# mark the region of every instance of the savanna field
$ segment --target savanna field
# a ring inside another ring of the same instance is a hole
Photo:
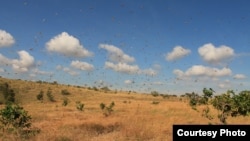
[[[210,115],[212,119],[202,116],[202,111],[205,106],[199,106],[192,108],[189,104],[189,100],[187,97],[144,94],[128,91],[130,92],[109,90],[108,88],[102,89],[83,87],[79,86],[63,85],[55,83],[37,82],[0,78],[0,84],[8,83],[10,88],[14,90],[15,94],[15,102],[26,110],[31,117],[31,128],[40,131],[23,139],[21,135],[6,131],[1,130],[0,137],[2,141],[17,141],[21,140],[40,141],[172,141],[172,128],[173,124],[221,124],[220,120],[216,116],[220,113],[209,104],[210,111]],[[250,124],[250,116],[241,116],[233,117],[229,116],[227,120],[227,124]],[[1,93],[1,110],[5,107]],[[39,100],[37,95],[41,93],[43,90],[43,98]],[[52,99],[52,101],[47,95],[49,89]],[[112,106],[112,101],[114,105]]]

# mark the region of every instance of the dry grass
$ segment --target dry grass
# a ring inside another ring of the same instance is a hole
[[[61,85],[42,84],[18,80],[13,80],[0,78],[0,83],[7,82],[15,89],[18,103],[26,109],[32,117],[32,123],[33,127],[40,128],[41,132],[35,136],[30,138],[29,140],[36,141],[114,141],[172,141],[172,128],[173,124],[206,124],[211,123],[216,124],[220,123],[216,117],[217,111],[211,108],[212,109],[211,113],[215,118],[211,120],[201,116],[202,106],[196,110],[191,109],[187,102],[178,100],[180,98],[164,99],[161,97],[154,97],[150,95],[122,92],[105,92],[90,90],[86,88],[79,88],[71,86]],[[115,103],[114,112],[106,118],[99,107],[100,103],[110,104],[113,100]],[[236,118],[229,118],[227,123],[234,124],[250,124],[250,117],[238,117]],[[70,101],[67,106],[62,106],[62,98],[64,97],[61,93],[62,89],[66,89],[72,94],[66,96]],[[47,101],[46,92],[49,86],[50,87],[55,98],[56,102],[51,102]],[[45,91],[43,104],[37,100],[36,96],[41,90]],[[85,104],[83,112],[76,109],[76,101],[80,101]],[[7,140],[19,140],[14,136],[10,136]],[[153,101],[157,101],[159,104],[152,104]]]

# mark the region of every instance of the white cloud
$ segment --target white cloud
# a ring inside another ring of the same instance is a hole
[[[125,80],[124,83],[127,84],[132,84],[134,82],[130,80]]]
[[[108,68],[113,70],[119,72],[130,74],[134,74],[139,72],[140,70],[138,66],[136,65],[131,65],[124,63],[120,62],[116,64],[115,64],[111,62],[105,62],[105,68]]]
[[[117,47],[113,45],[104,44],[100,44],[99,47],[108,51],[108,61],[105,62],[105,68],[111,69],[118,72],[129,74],[141,74],[154,76],[157,75],[157,71],[151,68],[141,70],[138,65],[133,65],[128,63],[132,63],[135,61],[134,57],[132,57],[126,54],[120,49]],[[159,64],[158,67],[160,67]]]
[[[247,77],[245,75],[241,74],[236,74],[236,76],[235,74],[233,78],[236,79],[245,79]]]
[[[175,69],[173,72],[176,76],[181,77],[185,75],[184,72],[178,69]]]
[[[13,38],[11,34],[5,31],[0,29],[0,48],[3,47],[8,47],[14,44],[15,43],[15,39]]]
[[[213,44],[209,43],[204,45],[198,49],[199,54],[202,58],[205,61],[212,64],[220,64],[225,61],[233,57],[235,54],[233,49],[227,46],[223,45],[216,48]]]
[[[35,69],[32,69],[32,71],[34,75],[38,74],[45,75],[49,75],[54,74],[52,72],[42,71],[37,68],[33,68]]]
[[[12,67],[15,71],[20,72],[27,72],[31,66],[32,67],[34,64],[34,57],[32,56],[27,52],[22,50],[23,51],[20,51],[18,52],[20,59],[13,59],[12,62]]]
[[[222,89],[228,88],[232,87],[231,86],[230,82],[231,84],[230,80],[225,80],[225,81],[218,84],[218,87]]]
[[[225,68],[225,67],[221,69],[208,67],[200,65],[195,65],[193,66],[185,71],[185,72],[182,71],[177,69],[172,72],[179,77],[186,76],[202,76],[215,77],[230,76],[232,73],[231,69],[227,68]]]
[[[56,68],[56,70],[62,70],[63,68],[63,66],[59,65],[57,65]]]
[[[65,73],[66,72],[71,75],[74,76],[80,75],[79,74],[79,72],[77,72],[69,68],[65,67],[62,69]]]
[[[46,44],[46,49],[51,52],[54,52],[62,54],[66,56],[73,57],[89,57],[93,55],[94,54],[90,52],[81,45],[79,40],[73,36],[68,34],[67,32],[62,32],[62,33],[54,37],[49,41]]]
[[[10,65],[11,63],[11,59],[9,59],[1,54],[0,55],[0,65]]]
[[[91,64],[85,62],[81,62],[77,60],[76,61],[72,61],[71,64],[72,67],[82,70],[91,71],[94,69],[94,66]]]
[[[140,73],[147,75],[153,76],[157,75],[157,71],[153,69],[149,68],[149,69],[140,70]]]
[[[1,68],[0,69],[0,73],[3,72],[5,72],[5,70]]]
[[[186,49],[181,46],[177,46],[171,51],[173,52],[167,53],[166,58],[167,61],[173,61],[181,58],[191,53],[192,52],[188,49]]]
[[[135,61],[134,57],[132,57],[126,54],[120,49],[117,47],[113,45],[105,44],[100,44],[99,47],[108,51],[109,55],[108,53],[109,57],[108,55],[110,61],[115,62],[131,63]]]

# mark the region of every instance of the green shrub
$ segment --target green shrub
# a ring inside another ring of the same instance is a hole
[[[12,90],[8,83],[3,83],[5,84],[0,85],[0,91],[2,91],[4,99],[4,101],[6,104],[9,103],[14,103],[15,101],[15,93],[13,89]]]
[[[152,90],[151,95],[155,97],[159,96],[159,93],[157,91],[153,91]]]
[[[26,110],[22,109],[24,108],[18,105],[19,104],[15,104],[11,103],[13,104],[7,104],[4,109],[0,110],[0,119],[1,127],[3,132],[7,131],[9,133],[13,133],[18,134],[23,137],[28,137],[31,135],[35,135],[35,134],[40,132],[40,130],[39,129],[35,129],[35,130],[31,128],[31,117]]]
[[[113,103],[112,101],[109,106],[107,106],[103,103],[100,104],[100,107],[103,112],[103,115],[107,116],[106,117],[110,115],[111,115],[112,111],[113,113],[113,108],[115,105],[114,101]]]
[[[41,101],[42,103],[43,100],[44,92],[41,90],[39,94],[37,96],[37,100]]]
[[[5,126],[3,127],[12,128],[28,128],[32,125],[31,124],[29,121],[31,120],[31,118],[28,114],[28,112],[23,109],[23,108],[16,104],[7,104],[5,108],[0,111],[0,122]]]
[[[156,105],[160,103],[159,101],[153,101],[152,104]]]
[[[70,95],[70,92],[66,89],[65,89],[61,91],[61,94],[64,95]]]
[[[48,88],[47,92],[47,96],[49,100],[49,101],[54,102],[55,102],[54,96],[52,94],[51,88]]]
[[[76,105],[77,110],[82,111],[83,111],[84,105],[84,104],[79,101],[78,102],[77,100]]]
[[[69,99],[66,97],[63,98],[63,103],[62,104],[63,106],[67,106],[69,102]]]

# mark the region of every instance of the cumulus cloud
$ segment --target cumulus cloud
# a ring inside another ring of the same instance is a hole
[[[6,57],[1,54],[0,55],[0,65],[10,65],[11,63],[11,59],[10,59]]]
[[[183,48],[182,46],[177,46],[173,48],[172,52],[168,53],[167,52],[166,59],[168,61],[172,61],[182,58],[187,55],[191,53],[191,50]]]
[[[151,68],[145,69],[139,69],[141,68],[137,65],[130,64],[133,63],[135,61],[134,57],[130,56],[126,54],[119,48],[113,45],[105,44],[99,44],[99,48],[107,50],[108,54],[108,61],[105,62],[105,68],[114,70],[115,71],[128,74],[141,74],[153,76],[157,75],[157,71],[156,70]]]
[[[230,76],[232,73],[231,69],[227,68],[225,68],[225,67],[221,69],[209,67],[204,66],[200,65],[195,65],[185,71],[184,73],[183,71],[176,69],[172,72],[179,77],[192,76],[202,76],[215,77]]]
[[[141,70],[138,72],[146,75],[154,76],[157,75],[157,71],[151,68],[147,69]]]
[[[236,76],[235,74],[233,78],[236,79],[245,79],[247,77],[245,75],[241,74],[236,74]]]
[[[81,62],[77,60],[76,61],[72,61],[71,64],[71,66],[78,69],[82,70],[86,71],[84,70],[88,71],[92,71],[94,68],[95,67],[91,64],[85,62]]]
[[[233,57],[235,54],[233,49],[227,46],[223,45],[216,48],[213,44],[209,43],[207,44],[206,44],[200,47],[198,50],[199,55],[201,56],[203,60],[211,64],[220,64],[225,61]]]
[[[136,65],[128,65],[130,64],[120,62],[116,64],[111,62],[107,62],[109,61],[105,62],[105,68],[108,68],[113,70],[119,72],[130,74],[134,74],[139,72],[140,70],[138,66]]]
[[[99,47],[108,51],[108,57],[110,61],[115,62],[131,63],[135,61],[136,60],[132,57],[126,54],[120,49],[117,47],[113,45],[105,44],[100,44]]]
[[[66,56],[73,57],[89,57],[93,55],[94,54],[83,47],[78,39],[71,35],[70,35],[66,32],[62,32],[62,33],[54,37],[49,41],[46,44],[46,49],[50,52],[54,52],[62,54]]]
[[[0,69],[0,73],[3,72],[5,72],[5,70],[1,68]]]
[[[75,76],[79,75],[79,72],[77,72],[67,67],[65,67],[61,69],[63,70],[63,71],[73,76]]]
[[[19,51],[18,54],[20,58],[21,59],[13,59],[12,62],[12,68],[15,70],[13,71],[22,72],[27,72],[31,66],[32,67],[34,64],[34,57],[32,56],[27,52],[23,50],[21,51]]]
[[[0,48],[3,47],[8,47],[14,44],[15,42],[15,40],[11,34],[5,31],[0,29]]]

